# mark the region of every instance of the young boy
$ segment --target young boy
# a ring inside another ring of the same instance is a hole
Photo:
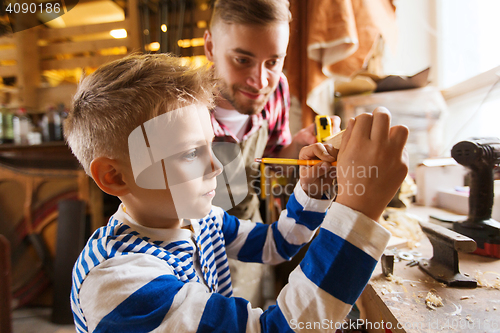
[[[303,167],[300,180],[279,220],[271,225],[240,220],[211,205],[216,185],[215,178],[221,171],[221,165],[210,149],[213,136],[208,108],[211,104],[214,84],[206,72],[181,66],[179,59],[164,55],[143,55],[128,57],[103,66],[82,81],[74,98],[74,104],[65,124],[65,138],[85,170],[105,193],[119,197],[122,203],[106,225],[92,235],[74,266],[71,300],[77,332],[287,332],[304,326],[306,322],[321,322],[323,331],[334,331],[336,322],[341,322],[363,289],[389,238],[389,233],[375,222],[400,185],[408,169],[404,147],[408,133],[405,127],[390,127],[390,116],[387,111],[377,110],[350,120],[338,157],[337,169],[339,192],[335,203],[321,199],[332,180],[330,170],[335,154],[330,147],[317,144],[303,148],[300,154],[301,159],[320,159],[325,162],[312,167]],[[279,294],[276,305],[265,311],[255,308],[242,298],[231,297],[231,280],[226,257],[253,262],[276,263],[289,259],[311,238],[321,223],[321,229],[300,265],[292,272],[289,282]],[[377,167],[377,177],[359,177],[359,168]],[[355,195],[346,189],[354,185],[364,193]]]

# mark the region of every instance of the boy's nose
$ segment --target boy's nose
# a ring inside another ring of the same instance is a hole
[[[269,83],[268,80],[267,73],[265,68],[264,65],[256,65],[252,70],[251,74],[250,75],[247,79],[247,84],[252,87],[260,91],[261,90],[267,87]]]
[[[220,174],[222,173],[223,166],[222,164],[217,158],[213,152],[212,150],[210,153],[210,168],[208,175],[210,177],[216,177]]]

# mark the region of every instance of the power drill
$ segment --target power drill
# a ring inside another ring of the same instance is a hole
[[[453,228],[455,231],[471,238],[475,240],[477,244],[477,250],[472,253],[480,255],[500,258],[500,222],[491,218],[494,199],[494,169],[496,165],[500,163],[500,138],[485,137],[483,138],[472,138],[466,141],[462,141],[454,145],[451,151],[451,155],[457,162],[470,170],[470,178],[469,211],[467,220],[454,223]]]

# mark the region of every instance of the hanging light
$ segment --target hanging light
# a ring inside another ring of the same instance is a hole
[[[151,43],[146,46],[146,50],[151,51],[158,51],[160,48],[160,43],[158,42],[153,42]]]
[[[126,38],[127,36],[127,31],[124,29],[115,29],[110,31],[110,35],[115,38],[118,39]]]

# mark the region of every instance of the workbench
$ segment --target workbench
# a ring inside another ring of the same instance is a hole
[[[500,332],[500,259],[486,257],[464,253],[459,253],[459,266],[461,273],[475,278],[479,272],[479,282],[486,282],[495,287],[479,287],[472,289],[450,287],[438,282],[428,275],[417,266],[408,266],[409,261],[403,260],[394,263],[393,277],[392,282],[382,274],[381,262],[377,265],[369,282],[357,303],[361,310],[368,332],[388,332],[387,327],[393,332],[405,332],[409,333],[420,332]],[[427,207],[411,207],[408,212],[417,216],[425,221],[429,221],[429,215],[457,217],[450,213],[439,209]],[[414,249],[421,254],[423,258],[432,258],[432,246],[425,236],[420,242],[420,246]],[[426,296],[430,290],[442,298],[443,306],[432,309],[426,305]],[[397,250],[411,250],[402,246]]]

